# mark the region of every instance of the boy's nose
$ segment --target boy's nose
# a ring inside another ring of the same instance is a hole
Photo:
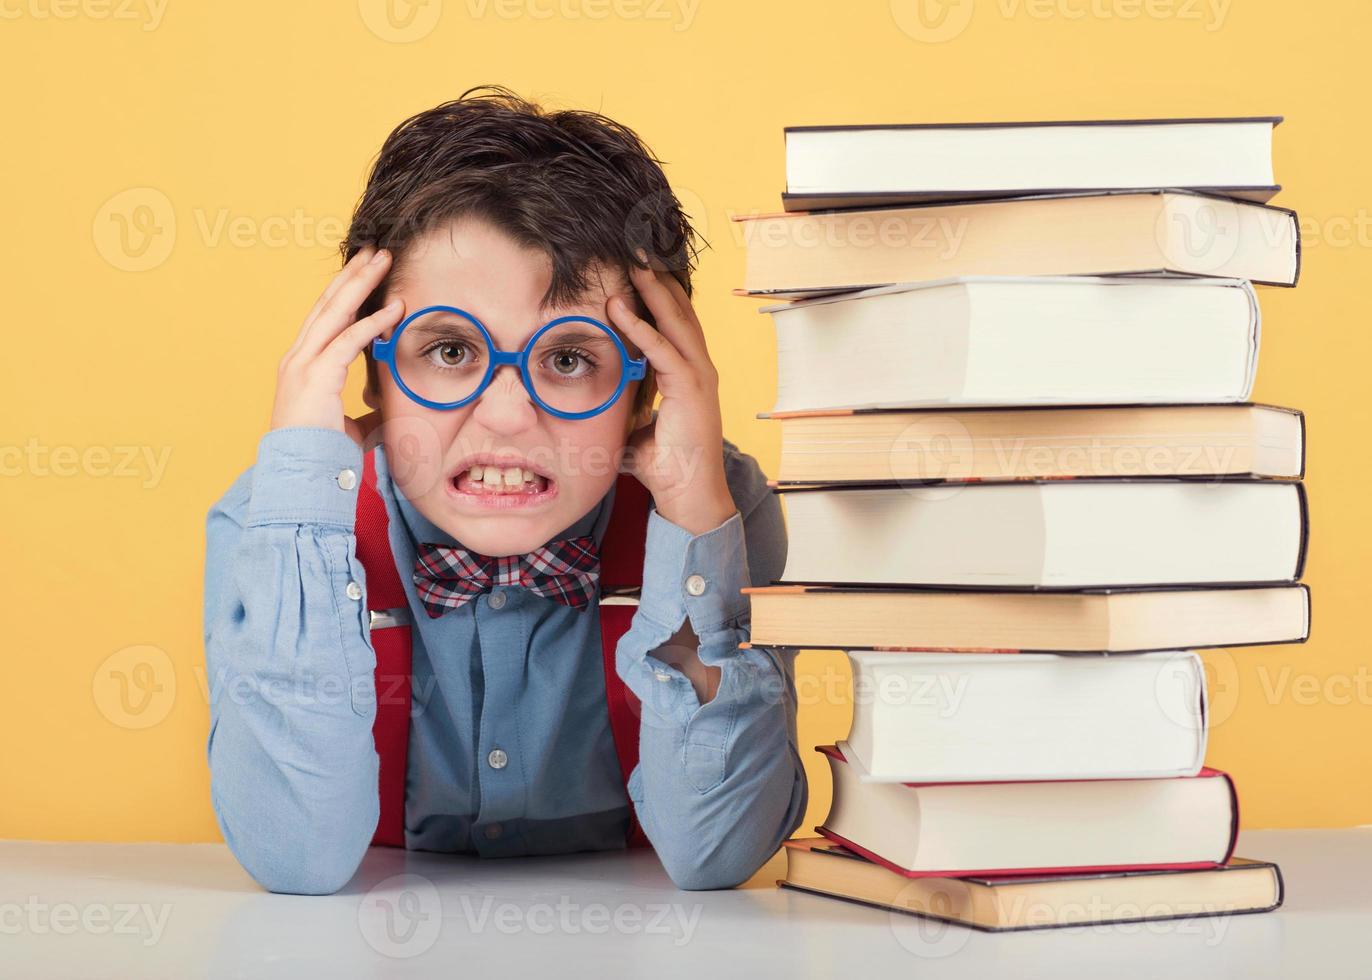
[[[477,398],[473,415],[486,429],[502,434],[513,434],[524,430],[535,424],[537,417],[537,408],[523,384],[518,367],[503,364],[495,372],[486,390]]]

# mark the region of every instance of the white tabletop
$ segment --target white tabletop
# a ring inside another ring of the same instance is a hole
[[[1245,832],[1238,854],[1280,862],[1288,886],[1285,906],[1269,914],[994,935],[776,888],[785,858],[778,854],[745,888],[687,893],[674,888],[650,853],[587,854],[560,858],[475,859],[374,848],[349,886],[335,896],[275,896],[256,887],[222,845],[102,844],[0,842],[0,975],[18,977],[378,977],[440,975],[450,978],[530,977],[665,978],[896,976],[1054,978],[1359,978],[1372,976],[1367,940],[1372,922],[1372,830]]]

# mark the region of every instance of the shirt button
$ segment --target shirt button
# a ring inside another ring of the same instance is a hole
[[[490,767],[497,770],[502,769],[507,765],[508,757],[504,750],[497,748],[492,750],[488,755],[487,760]]]
[[[349,581],[345,589],[345,592],[348,598],[354,600],[360,600],[363,594],[361,586],[355,581]]]
[[[659,671],[654,674],[657,681],[662,682],[669,682],[674,679],[671,674]]]
[[[345,491],[349,491],[355,488],[357,484],[357,476],[354,470],[350,468],[345,468],[338,473],[336,477],[336,481],[339,487]]]
[[[693,596],[698,596],[703,594],[706,589],[706,581],[700,574],[693,574],[687,578],[685,585],[688,593]]]
[[[484,836],[490,840],[494,840],[500,837],[503,832],[503,827],[499,822],[487,825],[484,830]]]
[[[489,595],[488,603],[491,608],[499,610],[506,604],[507,598],[506,593],[500,592],[494,592]]]

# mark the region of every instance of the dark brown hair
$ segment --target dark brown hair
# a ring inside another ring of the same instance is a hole
[[[590,288],[589,273],[595,264],[627,273],[628,265],[644,266],[634,252],[642,248],[657,267],[669,269],[691,295],[698,237],[666,180],[660,161],[632,130],[598,113],[578,110],[548,111],[501,86],[481,86],[403,121],[387,138],[373,165],[341,250],[345,262],[367,243],[393,250],[397,268],[407,246],[417,237],[460,216],[473,215],[490,222],[520,244],[545,251],[552,263],[552,278],[543,303],[552,306],[574,301]],[[385,286],[363,304],[362,316],[379,308]],[[652,317],[638,299],[639,314],[652,323]],[[651,393],[645,382],[639,396]],[[369,372],[375,370],[367,350]]]

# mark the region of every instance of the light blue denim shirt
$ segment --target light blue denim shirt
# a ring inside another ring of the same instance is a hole
[[[366,852],[378,821],[378,759],[372,736],[376,695],[365,599],[349,583],[366,584],[353,536],[358,488],[341,471],[362,472],[362,450],[347,435],[331,429],[300,427],[267,432],[255,462],[208,512],[204,625],[212,720],[207,745],[214,813],[230,850],[253,878],[270,891],[325,895],[348,883]],[[793,654],[767,648],[739,649],[749,634],[749,605],[739,588],[779,578],[787,553],[781,508],[754,459],[724,441],[726,476],[738,513],[708,532],[695,536],[650,510],[641,601],[616,651],[617,672],[641,700],[640,760],[627,785],[640,821],[673,882],[688,889],[729,887],[748,878],[799,824],[808,795],[796,743]],[[405,834],[408,848],[505,856],[622,848],[629,810],[606,711],[598,607],[580,611],[516,586],[499,587],[434,620],[423,611],[411,577],[418,542],[459,544],[421,515],[392,484],[383,448],[376,451],[378,487],[390,515],[390,541],[414,620],[411,730],[406,781]],[[723,670],[718,694],[702,706],[686,676],[653,655],[688,619],[699,640],[700,659]],[[556,537],[606,533],[614,489],[597,506]],[[700,595],[688,593],[685,581],[699,574],[707,585]]]

